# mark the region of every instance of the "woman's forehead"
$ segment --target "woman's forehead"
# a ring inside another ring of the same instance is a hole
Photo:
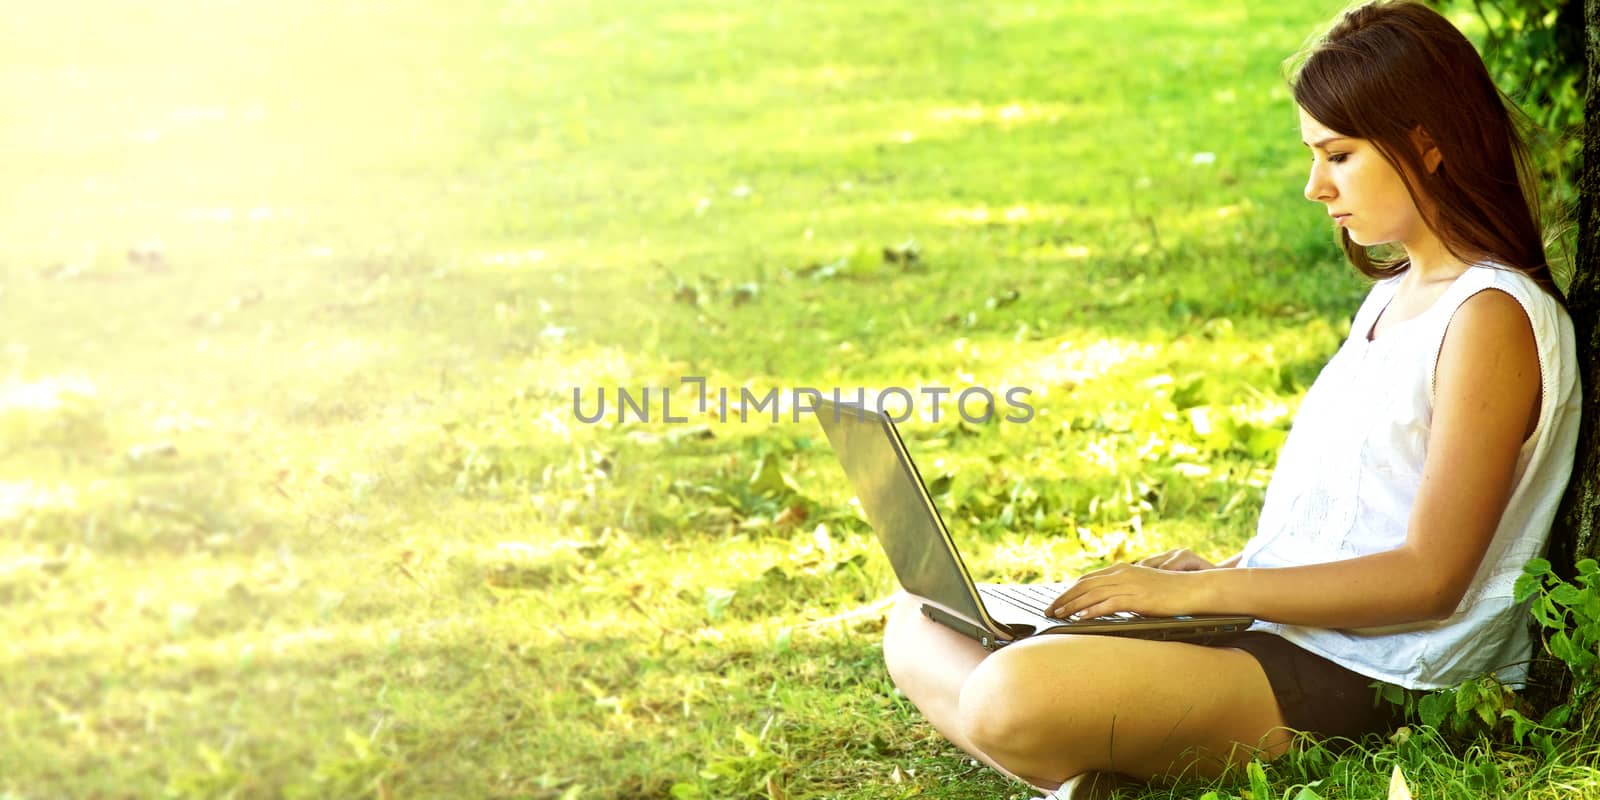
[[[1311,116],[1304,108],[1299,108],[1301,140],[1307,147],[1321,148],[1334,141],[1354,138],[1333,130]]]

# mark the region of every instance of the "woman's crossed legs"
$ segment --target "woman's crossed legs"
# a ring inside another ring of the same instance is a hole
[[[920,598],[902,594],[890,615],[884,641],[886,663],[893,681],[945,737],[975,757],[1004,772],[1042,788],[1052,789],[1073,776],[1094,772],[1116,772],[1144,780],[1160,776],[1215,775],[1228,762],[1282,754],[1291,741],[1267,677],[1254,657],[1238,649],[1107,636],[1050,635],[1027,639],[990,654],[976,642],[922,616]]]

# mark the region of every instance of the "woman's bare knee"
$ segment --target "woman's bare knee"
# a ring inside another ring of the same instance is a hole
[[[1082,761],[1083,751],[1072,744],[1072,733],[1094,728],[1074,712],[1072,696],[1062,679],[1069,673],[1058,658],[1051,663],[1041,662],[1037,648],[1013,645],[991,656],[970,675],[960,694],[959,705],[963,732],[971,742],[1012,771],[1033,780],[1060,781],[1094,767]]]

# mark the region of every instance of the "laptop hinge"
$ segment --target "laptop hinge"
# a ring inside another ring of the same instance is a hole
[[[1011,643],[1010,639],[1001,638],[992,632],[930,604],[924,604],[921,608],[922,613],[930,619],[978,641],[984,649],[992,652]]]

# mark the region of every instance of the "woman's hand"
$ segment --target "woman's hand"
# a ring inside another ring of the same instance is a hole
[[[1090,619],[1125,611],[1154,616],[1171,616],[1199,613],[1207,603],[1204,593],[1207,581],[1198,567],[1190,567],[1188,572],[1125,563],[1111,566],[1085,575],[1070,587],[1046,609],[1046,615],[1057,618]],[[1209,563],[1190,553],[1191,558],[1178,563]]]
[[[1142,559],[1136,563],[1140,566],[1150,567],[1155,569],[1171,571],[1193,571],[1214,569],[1218,566],[1188,549],[1175,549]]]

